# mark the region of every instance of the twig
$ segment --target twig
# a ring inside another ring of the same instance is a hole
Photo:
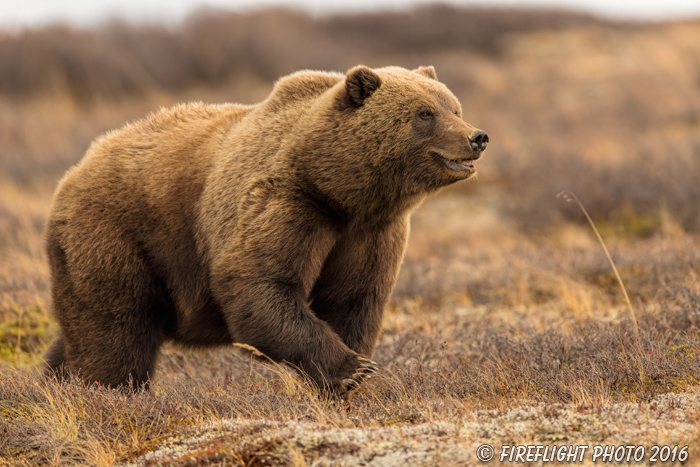
[[[635,335],[639,338],[639,330],[635,312],[625,286],[606,245],[600,233],[588,212],[576,194],[567,190],[565,190],[556,195],[558,198],[562,198],[569,202],[576,202],[584,214],[600,243],[604,251],[616,277],[622,291],[633,321],[635,330]]]

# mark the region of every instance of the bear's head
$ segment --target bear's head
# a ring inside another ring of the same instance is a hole
[[[342,115],[337,132],[347,144],[354,144],[348,141],[355,137],[354,145],[361,145],[367,163],[378,177],[382,177],[388,184],[398,187],[406,194],[425,193],[470,177],[476,173],[473,162],[480,158],[488,143],[487,134],[462,120],[462,109],[458,100],[446,86],[438,81],[435,69],[431,66],[409,70],[398,67],[371,69],[365,66],[356,66],[346,73],[344,85],[337,95],[338,109]]]

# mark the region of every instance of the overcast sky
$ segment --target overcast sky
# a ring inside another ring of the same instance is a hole
[[[159,21],[173,24],[194,11],[208,7],[243,10],[270,5],[284,5],[319,14],[331,12],[404,8],[416,4],[430,2],[417,0],[0,0],[0,27],[17,27],[37,25],[58,21],[89,25],[115,17],[133,21]],[[444,3],[496,6],[542,6],[570,8],[616,18],[647,19],[661,19],[693,16],[700,17],[700,0],[666,0],[660,1],[626,0],[496,0],[489,1],[459,0],[448,0]]]

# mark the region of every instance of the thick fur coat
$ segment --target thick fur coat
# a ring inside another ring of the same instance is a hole
[[[460,104],[428,66],[411,71],[396,67],[373,70],[360,65],[343,74],[304,71],[279,79],[267,100],[253,106],[189,104],[166,109],[97,139],[82,160],[66,174],[58,187],[46,232],[53,306],[62,331],[45,356],[48,367],[59,375],[69,371],[105,385],[140,384],[152,378],[159,347],[167,340],[194,347],[238,343],[252,345],[271,358],[295,365],[321,386],[343,391],[354,388],[375,366],[369,359],[380,330],[383,309],[395,283],[408,236],[410,214],[430,192],[473,175],[472,161],[478,158],[489,140],[485,133],[463,122]]]

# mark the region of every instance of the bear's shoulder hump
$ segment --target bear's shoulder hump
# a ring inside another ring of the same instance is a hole
[[[281,78],[275,84],[270,99],[284,102],[308,99],[318,96],[334,86],[343,79],[344,75],[338,73],[315,71],[303,70]]]

